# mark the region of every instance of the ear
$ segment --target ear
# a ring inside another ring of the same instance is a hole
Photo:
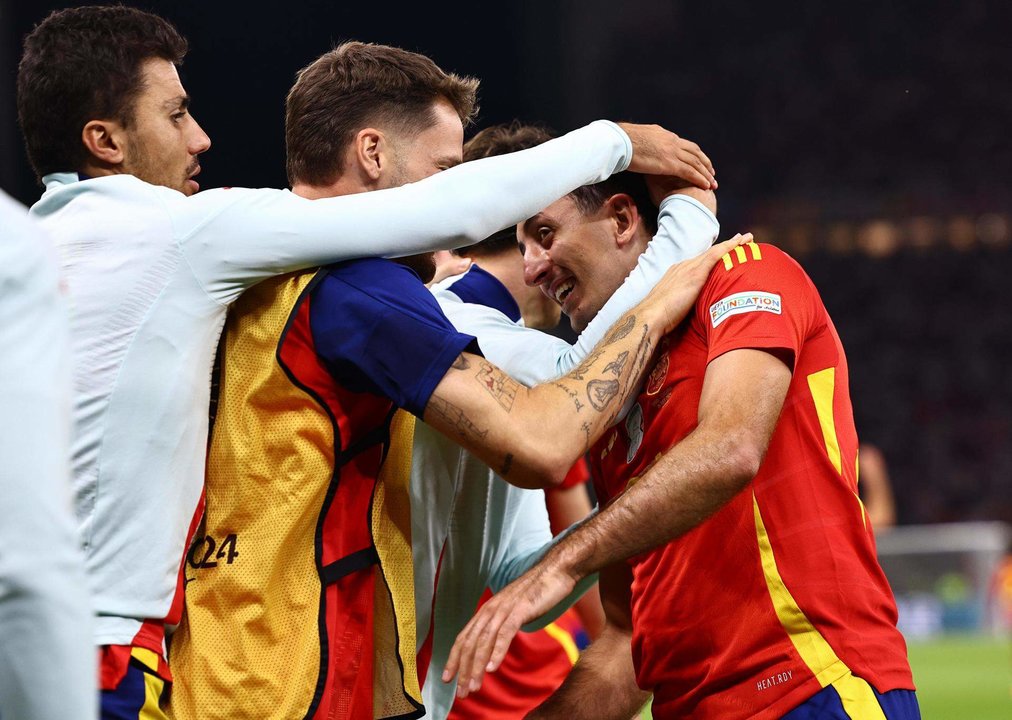
[[[361,130],[355,136],[353,151],[354,161],[359,171],[369,183],[377,184],[389,161],[388,151],[388,144],[382,131],[369,127]]]
[[[82,131],[82,142],[87,150],[97,163],[114,166],[122,164],[125,158],[125,150],[126,138],[125,133],[120,123],[112,120],[91,120],[84,127]]]
[[[620,193],[610,197],[606,202],[606,208],[615,225],[616,243],[620,248],[626,246],[633,241],[640,223],[640,217],[638,207],[630,195],[624,193]]]

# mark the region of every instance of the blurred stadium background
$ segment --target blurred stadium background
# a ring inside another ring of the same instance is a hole
[[[1008,633],[1012,617],[1012,572],[1007,557],[1012,509],[1012,312],[1006,303],[1012,271],[1012,3],[994,0],[797,4],[661,0],[518,2],[494,6],[459,3],[378,5],[369,3],[153,0],[132,3],[171,18],[192,42],[183,73],[195,114],[215,143],[203,160],[202,185],[284,186],[282,101],[295,71],[337,41],[353,38],[393,44],[429,54],[445,68],[482,78],[480,127],[517,118],[567,130],[599,117],[660,123],[700,142],[718,166],[724,234],[744,229],[785,248],[802,262],[820,289],[848,349],[859,435],[882,450],[889,464],[900,526],[880,537],[881,557],[897,593],[926,718],[1009,718],[1012,714]],[[75,3],[0,0],[0,187],[29,204],[39,193],[25,161],[14,111],[14,76],[22,35],[53,8]]]

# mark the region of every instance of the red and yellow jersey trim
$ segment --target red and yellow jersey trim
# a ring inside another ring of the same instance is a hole
[[[886,720],[881,708],[870,685],[864,680],[853,675],[850,669],[838,656],[822,635],[812,624],[798,605],[780,575],[770,540],[754,492],[752,496],[756,532],[764,576],[769,594],[779,621],[802,660],[823,688],[832,685],[839,694],[845,710],[853,720]]]

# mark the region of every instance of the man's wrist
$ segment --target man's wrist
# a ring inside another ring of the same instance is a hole
[[[545,557],[547,571],[559,577],[567,577],[575,584],[596,570],[589,567],[592,554],[592,547],[587,541],[587,534],[583,528],[578,528],[568,537],[553,547]]]

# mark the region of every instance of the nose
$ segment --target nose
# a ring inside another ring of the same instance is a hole
[[[192,155],[198,155],[208,150],[211,145],[211,141],[209,137],[195,120],[193,120],[193,128],[189,145],[189,150]]]
[[[523,259],[524,263],[524,282],[530,286],[538,286],[548,280],[552,262],[548,252],[536,242],[527,242],[524,247]]]

